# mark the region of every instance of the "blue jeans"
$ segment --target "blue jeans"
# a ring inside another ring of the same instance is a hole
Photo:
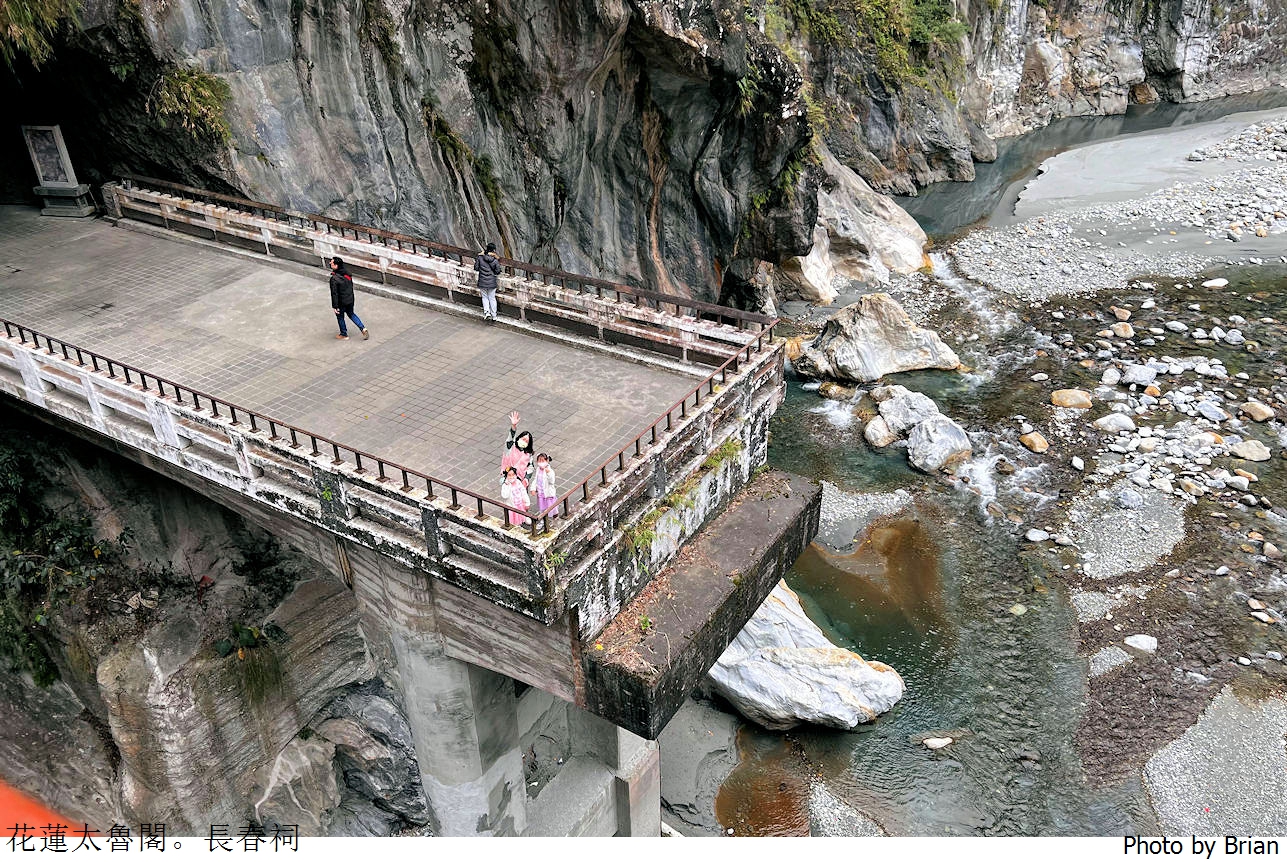
[[[497,314],[496,289],[481,289],[482,303],[485,316],[495,318]]]
[[[364,325],[361,320],[354,311],[354,306],[350,304],[346,306],[341,306],[339,312],[336,314],[339,327],[339,331],[341,335],[347,335],[347,329],[345,319],[346,314],[360,331],[365,329]]]

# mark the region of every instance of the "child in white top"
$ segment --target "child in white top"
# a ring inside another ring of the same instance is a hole
[[[556,496],[556,478],[552,463],[552,458],[546,453],[537,454],[534,482],[538,502],[537,513],[544,512],[555,504]]]
[[[501,493],[502,501],[509,507],[526,512],[530,502],[527,490],[518,476],[516,469],[511,466],[505,468],[501,480]],[[509,524],[521,526],[525,524],[527,519],[516,512],[508,512]]]

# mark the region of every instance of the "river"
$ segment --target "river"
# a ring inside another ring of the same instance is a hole
[[[913,472],[901,451],[873,452],[863,441],[849,404],[821,400],[804,381],[792,380],[772,427],[770,463],[860,493],[912,490],[913,506],[845,544],[814,543],[788,576],[810,615],[839,644],[897,668],[907,683],[907,695],[891,712],[849,734],[812,728],[774,734],[744,723],[737,736],[741,762],[722,784],[714,806],[720,827],[746,836],[844,833],[830,813],[839,804],[894,835],[1156,834],[1160,827],[1137,767],[1109,779],[1088,776],[1076,739],[1087,713],[1087,663],[1079,648],[1078,624],[1065,587],[985,504],[1000,494],[1017,500],[1028,515],[1048,510],[1061,493],[1033,471],[997,478],[990,467],[1007,453],[996,441],[951,483]],[[1010,219],[1015,201],[1042,161],[1063,150],[1120,135],[1207,122],[1230,114],[1287,105],[1287,91],[1279,90],[1201,104],[1134,107],[1123,117],[1064,120],[1020,138],[1002,142],[996,163],[980,166],[972,184],[943,183],[901,202],[940,243],[978,226]],[[964,345],[961,357],[977,371],[963,375],[926,372],[898,375],[894,381],[929,395],[967,428],[990,427],[1015,414],[1038,415],[1049,391],[1029,383],[1033,331],[1027,319],[967,295],[941,257],[936,256],[934,278],[961,296],[960,307],[982,339]],[[1284,271],[1235,273],[1232,302],[1265,286],[1278,295],[1287,289]],[[955,743],[934,753],[919,743],[926,735],[951,735]],[[1176,303],[1206,297],[1175,294]]]

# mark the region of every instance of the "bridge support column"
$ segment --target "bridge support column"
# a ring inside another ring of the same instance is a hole
[[[570,735],[574,756],[579,753],[596,757],[613,773],[618,836],[642,836],[655,837],[660,835],[660,764],[658,743],[639,737],[573,705],[569,710]]]
[[[414,736],[423,786],[445,836],[520,835],[527,825],[527,805],[513,681],[507,677],[439,654],[426,641],[395,638],[394,646],[408,719]]]

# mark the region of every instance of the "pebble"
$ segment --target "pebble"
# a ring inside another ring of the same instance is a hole
[[[1253,400],[1249,400],[1240,406],[1240,411],[1256,422],[1264,422],[1275,417],[1275,411],[1268,406],[1260,402]]]
[[[1096,420],[1092,423],[1094,427],[1102,431],[1106,431],[1115,433],[1132,431],[1136,430],[1135,422],[1127,415],[1123,413],[1110,413]]]
[[[923,740],[923,745],[930,750],[937,750],[946,747],[954,742],[953,737],[928,737]]]
[[[1150,635],[1144,634],[1136,634],[1126,637],[1123,643],[1133,648],[1149,654],[1154,654],[1157,649],[1158,643],[1156,638]]]
[[[1129,364],[1123,368],[1121,382],[1126,385],[1142,385],[1146,386],[1153,383],[1157,376],[1157,370],[1147,365]]]
[[[1270,451],[1262,442],[1254,440],[1245,440],[1231,447],[1230,454],[1238,458],[1259,462],[1268,461],[1271,456]]]
[[[1035,528],[1031,528],[1026,532],[1025,537],[1029,542],[1037,543],[1046,541],[1050,538],[1050,534],[1047,531]]]
[[[1078,409],[1089,409],[1092,405],[1090,393],[1079,389],[1062,389],[1053,391],[1051,398],[1051,402],[1054,406]]]
[[[1046,452],[1049,448],[1049,443],[1043,435],[1035,431],[1023,434],[1019,439],[1021,443],[1032,452],[1039,454]]]

